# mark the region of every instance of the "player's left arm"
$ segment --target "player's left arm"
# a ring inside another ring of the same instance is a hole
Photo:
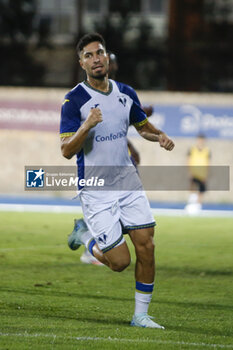
[[[136,93],[133,88],[127,87],[127,92],[130,97],[133,101],[130,112],[130,124],[135,126],[136,129],[142,137],[150,141],[155,142],[159,142],[160,146],[170,151],[175,147],[174,142],[163,132],[155,127],[148,121],[147,116],[144,110],[142,109],[141,104]],[[153,108],[152,111],[150,112],[153,112]]]
[[[158,129],[152,124],[148,121],[143,125],[141,126],[135,126],[138,132],[141,136],[147,140],[154,142],[159,142],[160,146],[164,148],[169,151],[171,151],[174,147],[175,145],[172,139],[171,139],[162,131]]]

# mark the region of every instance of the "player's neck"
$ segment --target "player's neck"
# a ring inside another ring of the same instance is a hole
[[[88,77],[87,80],[88,84],[95,89],[99,90],[103,92],[108,92],[109,90],[109,83],[108,78],[107,76],[102,79],[104,80],[96,79],[91,78],[93,77]]]

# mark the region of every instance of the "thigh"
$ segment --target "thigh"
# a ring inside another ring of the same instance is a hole
[[[122,230],[121,225],[119,220],[120,216],[120,211],[119,206],[117,201],[110,203],[105,204],[99,203],[85,203],[85,201],[81,200],[84,217],[88,227],[98,246],[100,250],[104,253],[112,249],[125,241],[122,234]]]
[[[147,228],[155,226],[155,221],[152,215],[149,203],[147,197],[143,191],[135,191],[133,192],[129,192],[129,194],[119,201],[120,209],[120,219],[125,229],[130,230],[134,230]]]
[[[193,191],[197,191],[198,190],[198,186],[195,178],[191,178],[190,184],[191,182],[190,190]]]
[[[107,251],[104,255],[110,263],[114,265],[129,264],[130,262],[130,253],[127,245],[125,241],[123,243],[114,248]]]
[[[199,190],[199,192],[204,193],[206,190],[206,185],[204,181],[200,181]]]

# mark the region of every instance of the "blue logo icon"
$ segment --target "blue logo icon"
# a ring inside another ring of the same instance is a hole
[[[107,235],[106,234],[102,234],[99,238],[98,236],[98,240],[101,244],[102,243],[106,244],[107,239]]]
[[[41,169],[37,170],[27,170],[26,173],[26,187],[29,188],[39,188],[44,187],[44,176],[45,172]]]
[[[127,101],[128,100],[124,97],[119,97],[119,102],[122,103],[122,104],[125,108]]]
[[[97,108],[99,105],[100,104],[96,104],[92,107],[90,108],[92,109]]]

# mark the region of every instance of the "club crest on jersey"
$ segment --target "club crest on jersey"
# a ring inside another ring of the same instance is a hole
[[[97,108],[99,105],[100,104],[96,104],[92,107],[90,108],[92,109]]]
[[[127,100],[125,97],[119,97],[119,102],[123,104],[124,108],[126,106]]]

